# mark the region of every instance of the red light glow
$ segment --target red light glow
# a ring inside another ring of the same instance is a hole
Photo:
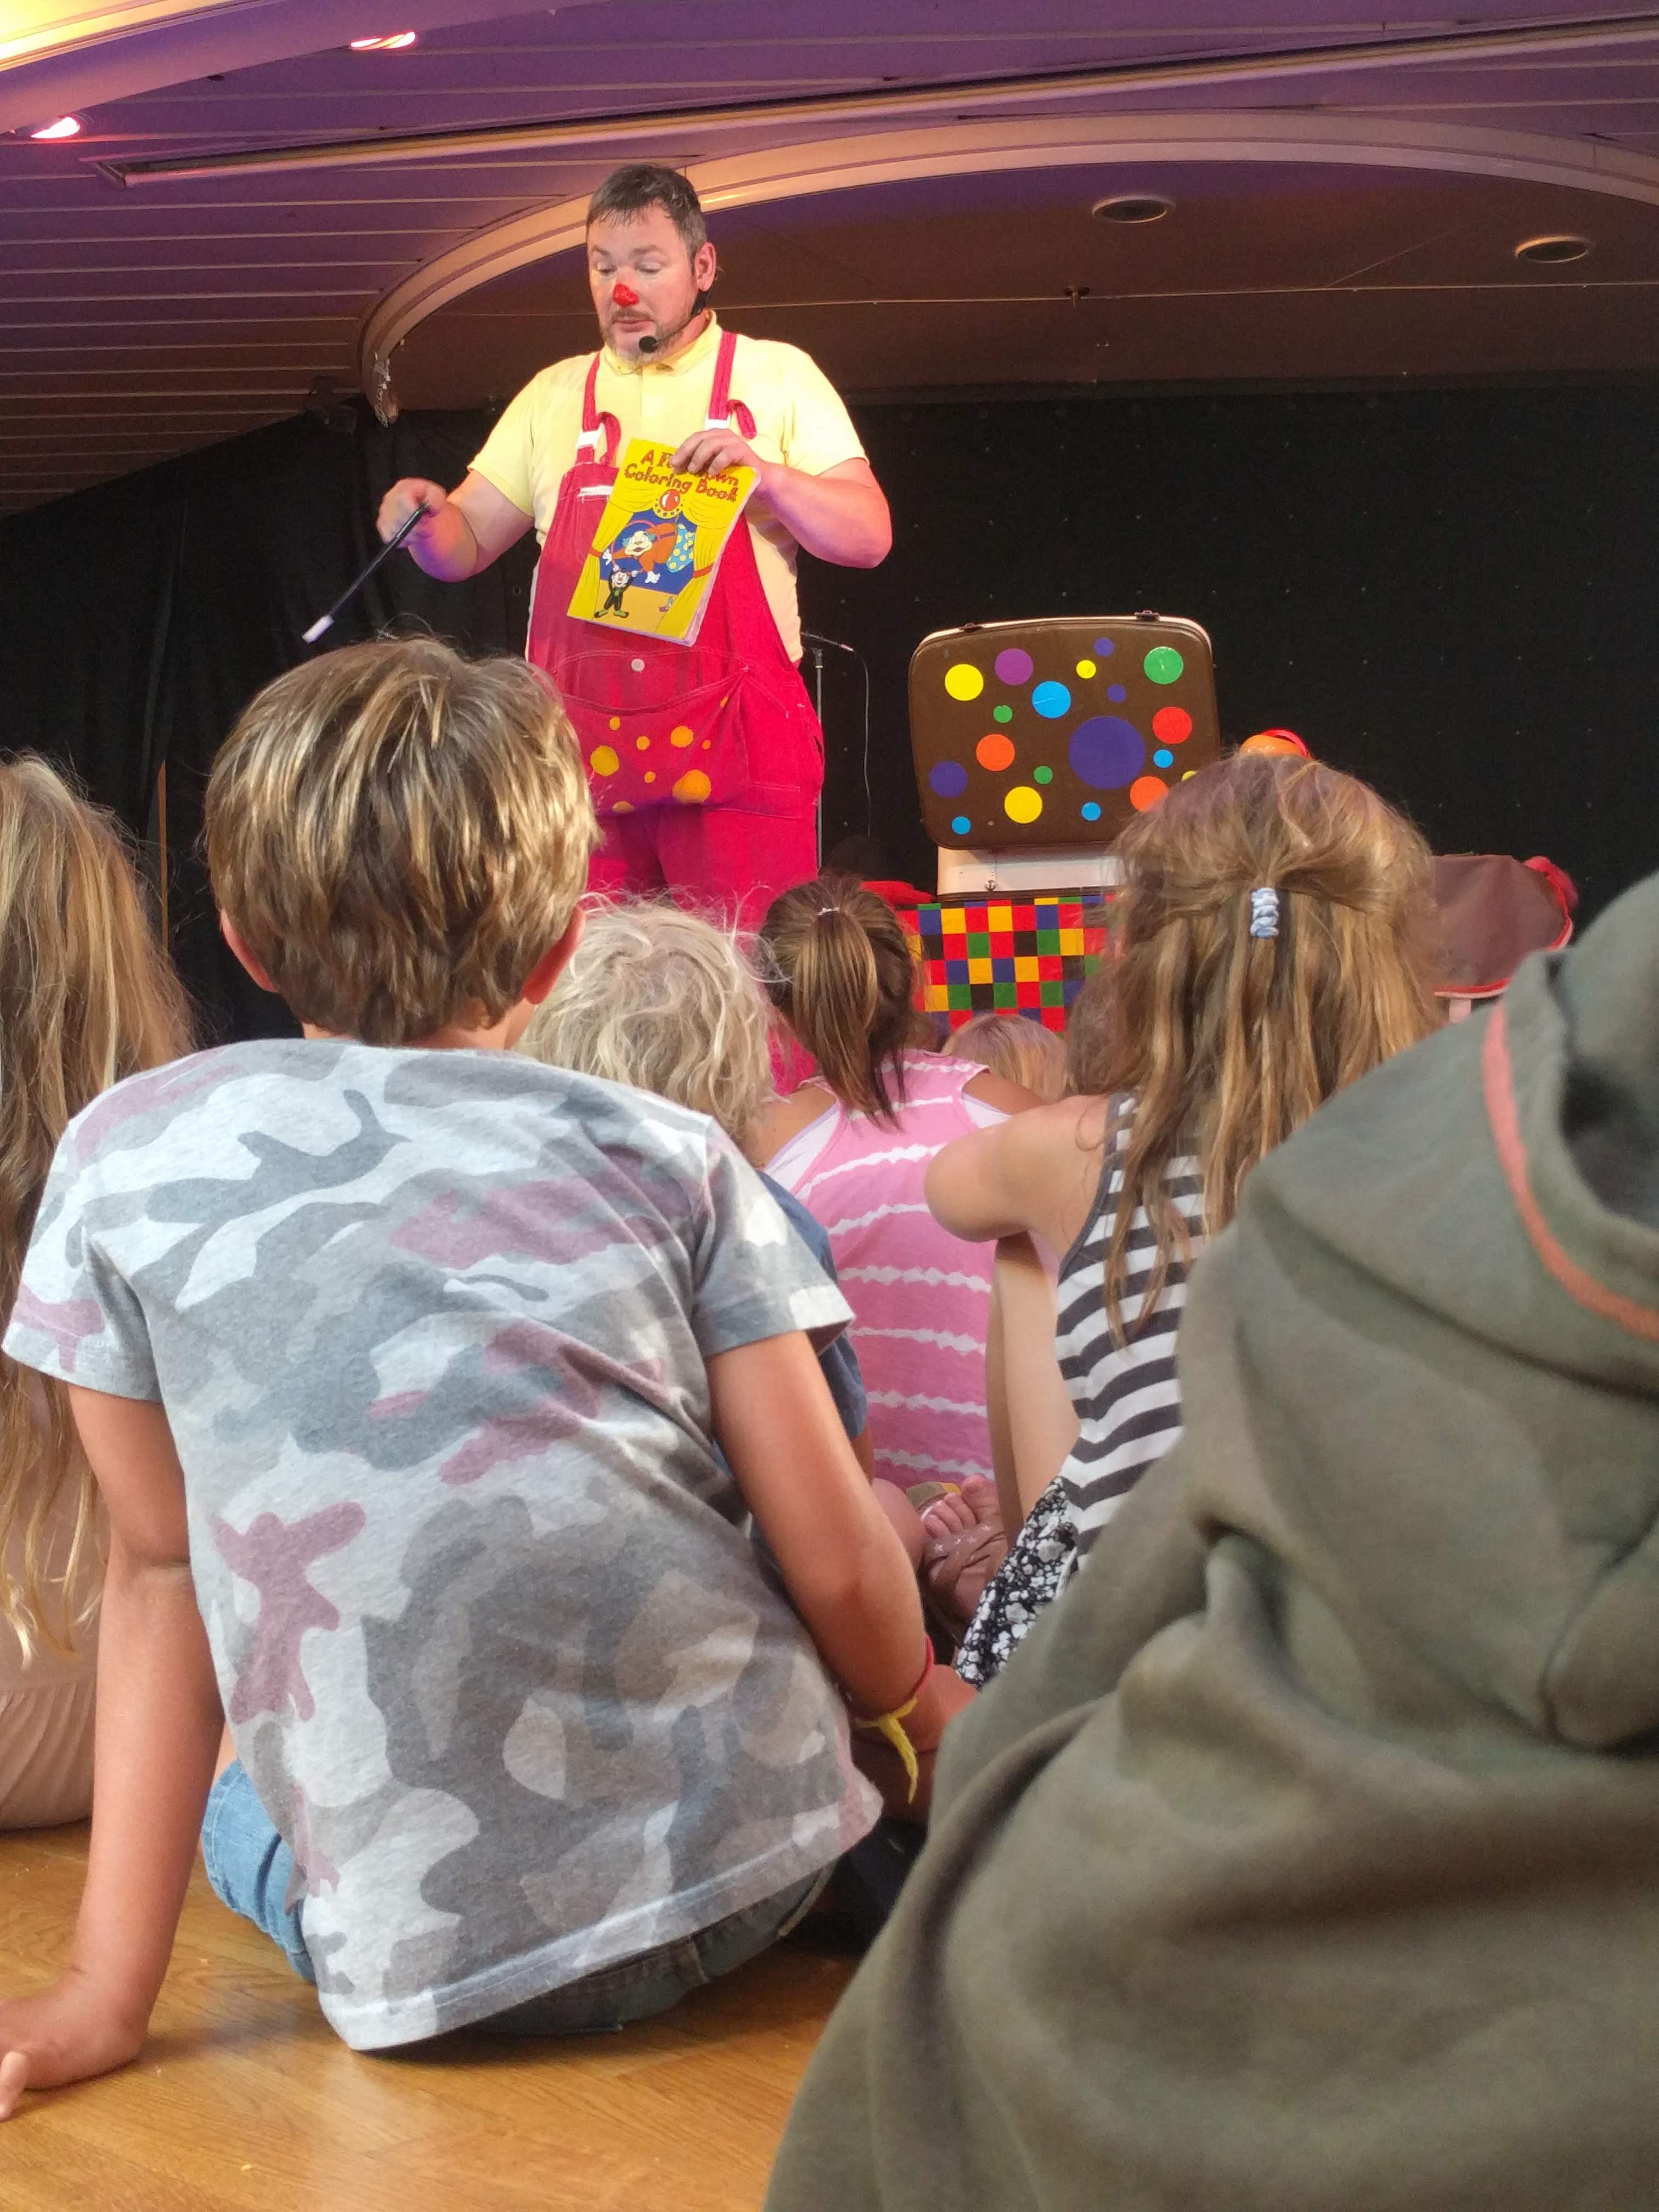
[[[66,139],[79,134],[83,126],[80,118],[73,115],[66,115],[31,131],[29,135],[33,139],[52,141]]]
[[[405,31],[394,34],[359,38],[349,42],[350,50],[359,52],[398,50],[413,46],[417,41],[417,33],[412,31]]]

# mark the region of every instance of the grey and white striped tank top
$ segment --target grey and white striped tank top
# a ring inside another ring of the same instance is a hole
[[[1156,1239],[1144,1208],[1137,1208],[1129,1233],[1122,1313],[1127,1342],[1114,1343],[1103,1296],[1104,1266],[1121,1188],[1125,1126],[1104,1163],[1093,1207],[1080,1233],[1061,1262],[1057,1290],[1056,1353],[1080,1425],[1079,1438],[1058,1477],[1082,1557],[1146,1469],[1171,1447],[1181,1433],[1180,1394],[1175,1368],[1175,1337],[1185,1301],[1188,1267],[1178,1256],[1172,1260],[1155,1306],[1138,1328],[1156,1255]],[[1178,1154],[1169,1162],[1165,1176],[1175,1205],[1190,1226],[1194,1256],[1203,1243],[1200,1176],[1197,1158]],[[1118,1098],[1111,1105],[1121,1116],[1129,1102]]]

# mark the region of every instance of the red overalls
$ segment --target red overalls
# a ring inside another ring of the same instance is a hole
[[[578,736],[605,838],[590,868],[589,890],[611,893],[668,889],[681,905],[708,907],[748,929],[757,927],[773,897],[817,872],[816,801],[823,781],[823,737],[802,680],[785,648],[760,581],[748,526],[737,527],[727,542],[694,644],[621,635],[565,613],[617,475],[620,428],[615,417],[596,410],[598,354],[588,368],[575,461],[562,479],[537,570],[526,656],[551,677]],[[754,434],[753,416],[730,392],[735,335],[726,332],[719,348],[707,427],[723,428],[733,412],[744,437]]]

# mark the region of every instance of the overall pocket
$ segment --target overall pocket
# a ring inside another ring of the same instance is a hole
[[[599,815],[672,804],[713,805],[740,803],[751,781],[742,710],[747,673],[740,665],[709,677],[706,667],[696,672],[698,681],[688,688],[683,658],[678,669],[662,661],[665,652],[679,658],[679,647],[631,655],[616,651],[567,655],[551,672],[579,740]]]

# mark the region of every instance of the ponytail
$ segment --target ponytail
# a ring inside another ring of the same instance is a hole
[[[915,967],[911,953],[890,907],[849,877],[825,876],[796,886],[775,901],[762,926],[759,948],[768,993],[842,1104],[891,1124],[904,1097],[903,1049],[914,1028]]]

